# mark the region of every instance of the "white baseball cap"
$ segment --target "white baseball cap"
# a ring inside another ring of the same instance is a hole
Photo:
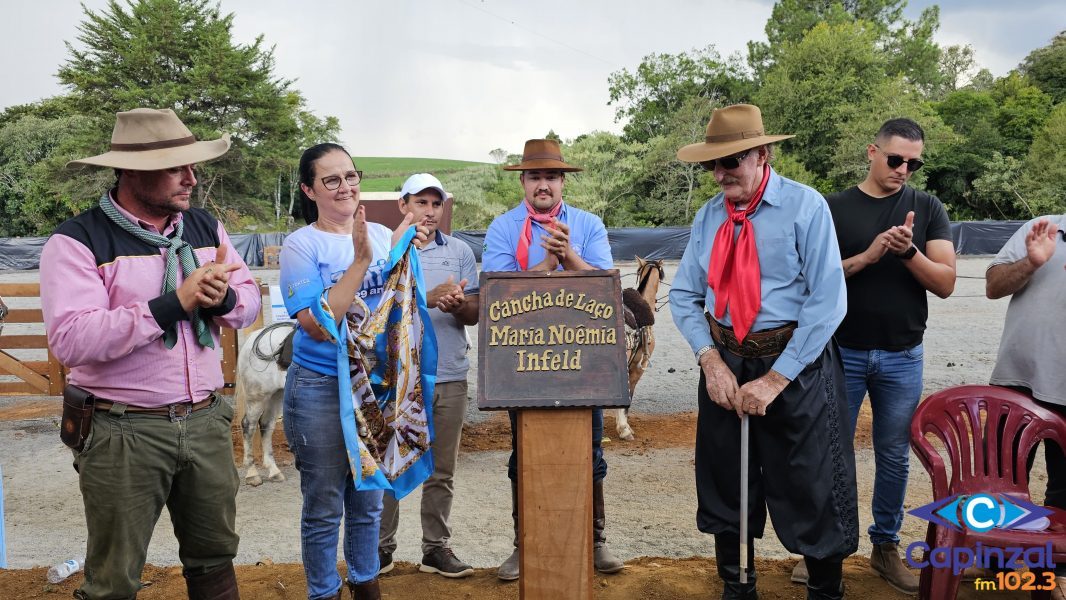
[[[426,173],[419,173],[411,176],[405,181],[400,192],[402,197],[411,194],[416,194],[427,189],[436,189],[441,195],[442,200],[447,200],[448,196],[439,180],[433,175]]]

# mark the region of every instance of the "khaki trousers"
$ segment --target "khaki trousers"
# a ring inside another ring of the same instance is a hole
[[[421,500],[422,552],[426,554],[436,547],[448,547],[451,535],[448,524],[454,491],[453,479],[467,404],[467,381],[437,383],[434,390],[433,409],[433,421],[435,437],[431,445],[435,469],[433,473],[423,484]],[[389,494],[385,494],[381,524],[379,549],[390,553],[396,550],[395,538],[399,525],[399,503]]]

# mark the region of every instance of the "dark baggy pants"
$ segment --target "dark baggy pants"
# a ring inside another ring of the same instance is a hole
[[[762,538],[768,507],[779,539],[790,552],[817,559],[841,560],[857,550],[858,536],[857,496],[853,446],[847,430],[848,408],[844,378],[837,349],[831,341],[820,357],[807,366],[769,407],[765,416],[750,416],[749,507],[749,535]],[[735,412],[721,408],[710,399],[701,374],[698,393],[698,415],[695,464],[698,504],[697,525],[702,532],[739,534],[740,471],[739,467],[740,421]],[[777,357],[742,358],[724,349],[717,349],[741,385],[766,374]]]

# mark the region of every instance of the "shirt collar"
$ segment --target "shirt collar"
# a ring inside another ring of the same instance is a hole
[[[447,239],[442,232],[438,228],[435,232],[434,239],[426,244],[426,246],[422,248],[424,250],[440,246],[445,246],[448,244]]]
[[[782,179],[771,166],[770,171],[769,180],[763,194],[762,200],[767,204],[774,206],[779,206],[781,201],[780,195],[782,186]],[[712,205],[719,207],[724,207],[724,192],[719,192],[711,201]]]

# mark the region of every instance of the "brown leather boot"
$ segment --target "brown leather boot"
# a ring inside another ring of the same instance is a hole
[[[346,580],[346,584],[351,593],[352,600],[381,600],[381,594],[378,579],[374,579],[363,583],[354,583]],[[340,600],[343,588],[338,593],[337,599]]]
[[[879,544],[874,544],[870,560],[870,566],[876,572],[892,587],[902,593],[910,595],[917,595],[919,588],[919,578],[912,573],[903,563],[898,551],[898,545],[890,542]]]
[[[232,562],[222,566],[206,572],[194,573],[182,573],[186,581],[189,600],[239,600],[239,593],[234,568]]]
[[[596,571],[607,574],[616,573],[624,568],[624,562],[614,556],[606,544],[605,527],[605,514],[603,480],[593,482],[593,534],[594,566]]]

